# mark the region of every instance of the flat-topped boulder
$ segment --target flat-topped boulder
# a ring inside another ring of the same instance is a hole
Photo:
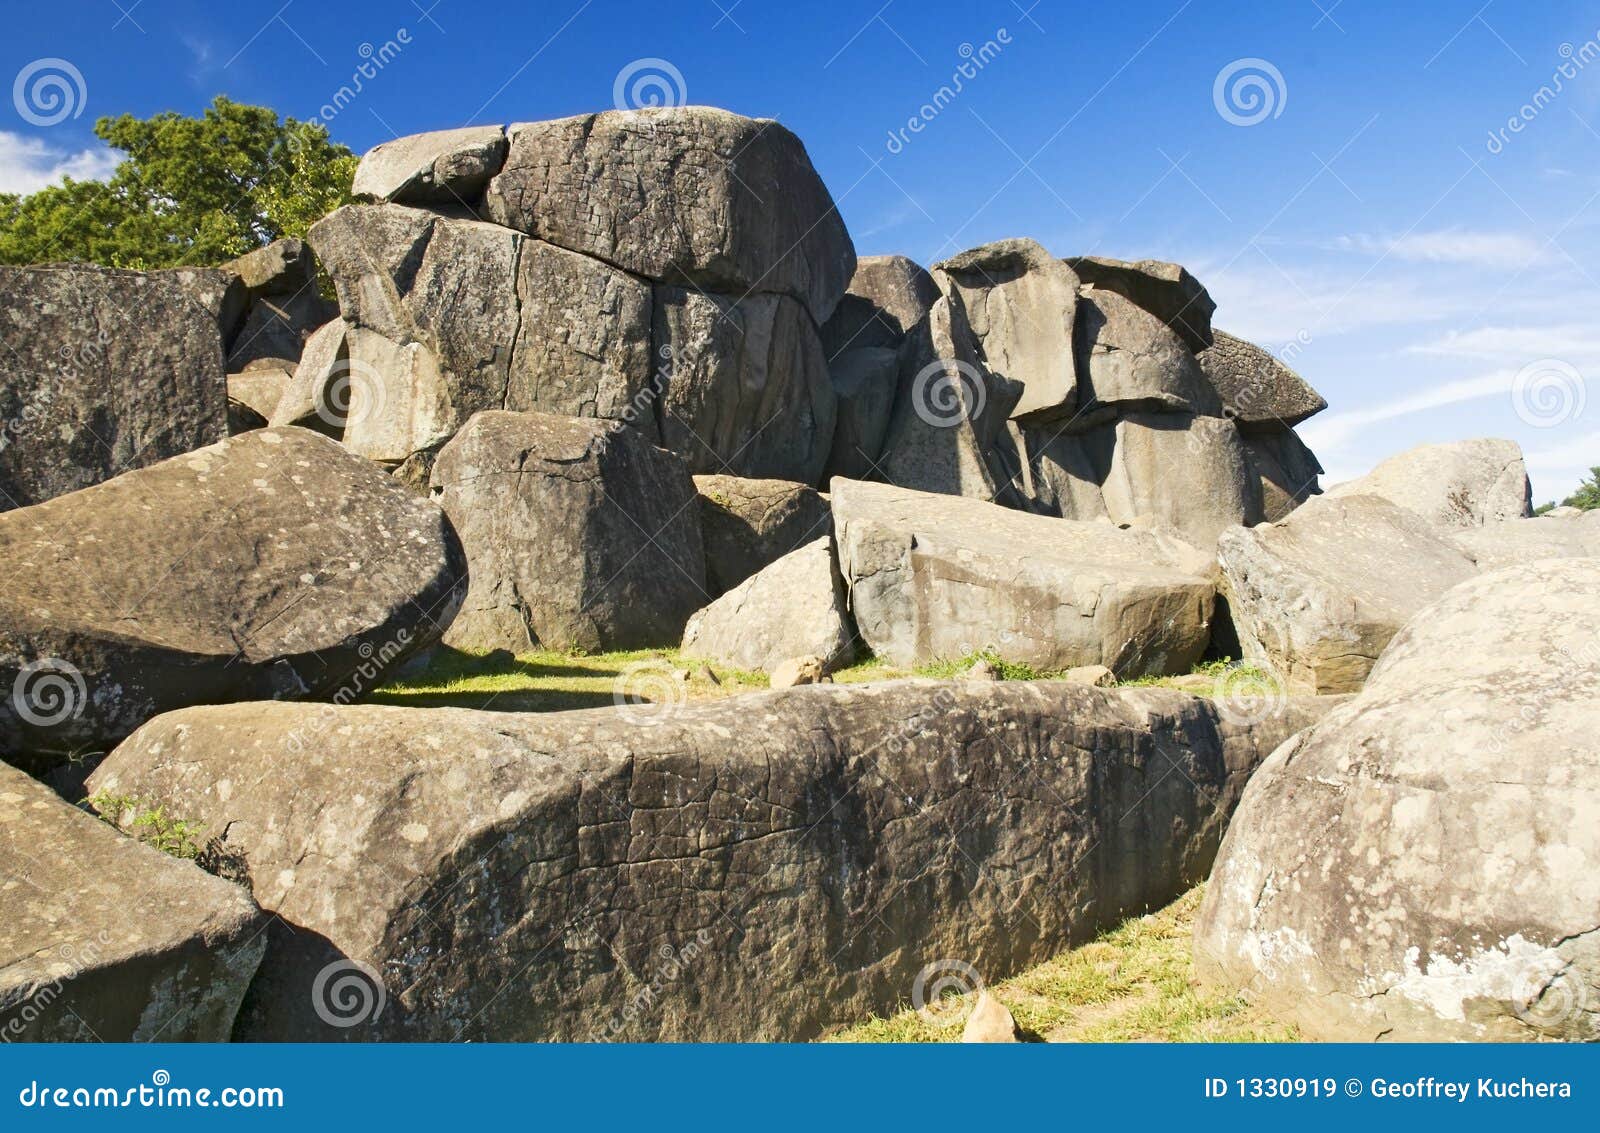
[[[1297,1026],[1308,1038],[1333,1041],[1472,1042],[1600,1039],[1600,783],[1597,706],[1600,701],[1600,559],[1533,562],[1471,578],[1415,613],[1385,651],[1360,694],[1275,752],[1250,781],[1227,834],[1195,928],[1196,972]]]
[[[1365,476],[1326,488],[1330,497],[1379,496],[1445,528],[1470,528],[1501,520],[1532,515],[1531,490],[1520,446],[1513,441],[1491,437],[1432,445],[1422,445],[1384,460]]]
[[[9,348],[0,352],[0,415],[5,422],[0,449],[0,510],[29,506],[99,483],[115,475],[215,443],[227,436],[227,397],[223,361],[223,304],[243,300],[233,276],[213,271],[127,271],[87,265],[55,265],[43,267],[0,267],[0,338]]]
[[[827,500],[811,486],[791,481],[718,475],[696,475],[693,482],[698,493],[698,511],[705,551],[707,588],[714,595],[720,595],[787,554],[831,533],[832,519]]]
[[[362,157],[353,178],[352,195],[359,197],[399,203],[470,207],[481,198],[490,178],[502,168],[508,143],[501,126],[480,126],[428,132],[397,138],[374,147]]]
[[[776,121],[750,119],[715,108],[694,106],[606,112],[508,127],[509,149],[501,172],[489,183],[485,206],[489,219],[652,280],[741,297],[753,291],[787,295],[801,302],[818,325],[829,317],[856,269],[853,245],[829,193],[814,170],[800,140]]]
[[[465,649],[527,651],[537,644],[549,649],[599,651],[677,644],[688,616],[709,599],[694,486],[681,460],[620,423],[545,414],[488,411],[477,414],[441,451],[432,470],[432,487],[459,534],[468,559],[470,584],[463,607],[444,638],[448,644]]]
[[[1256,345],[1216,329],[1213,344],[1196,355],[1202,370],[1222,400],[1225,411],[1246,433],[1278,433],[1290,429],[1327,407],[1327,402],[1308,383],[1276,356]]]
[[[1318,717],[1325,706],[1294,701],[1252,725],[1233,722],[1209,702],[1163,689],[1103,690],[1057,682],[906,682],[795,688],[698,703],[537,714],[367,706],[338,707],[296,758],[284,759],[285,743],[320,718],[318,706],[243,704],[186,710],[154,721],[120,747],[91,780],[93,789],[134,795],[217,834],[219,857],[239,863],[259,904],[274,915],[267,954],[234,1032],[237,1040],[802,1040],[897,1005],[930,960],[958,955],[995,980],[1087,940],[1120,918],[1168,902],[1206,874],[1237,794],[1266,751]],[[384,985],[337,1014],[317,976],[334,963]]]
[[[67,802],[19,770],[0,764],[0,1038],[7,1042],[225,1042],[266,946],[265,918],[245,890],[136,841]]]
[[[0,564],[8,576],[30,580],[0,596],[0,681],[15,694],[0,702],[0,756],[35,773],[98,756],[153,715],[186,705],[234,700],[358,695],[375,687],[378,672],[437,639],[459,604],[467,566],[454,533],[438,505],[407,492],[374,465],[323,436],[297,428],[260,429],[0,518]]]
[[[1107,521],[1071,521],[1023,513],[992,504],[857,481],[834,480],[830,489],[839,561],[860,635],[876,655],[903,666],[957,658],[988,649],[1005,659],[1048,671],[1102,663],[1122,678],[1188,672],[1207,646],[1214,596],[1210,556],[1156,530],[1123,530]]]
[[[1450,540],[1448,532],[1379,496],[1362,495],[1345,497],[1323,496],[1305,503],[1279,523],[1225,531],[1216,551],[1228,584],[1230,608],[1246,659],[1263,667],[1296,689],[1319,693],[1356,692],[1390,640],[1417,611],[1475,572],[1473,561]]]
[[[849,664],[855,653],[844,584],[835,566],[831,538],[825,536],[779,558],[691,616],[683,632],[682,651],[685,656],[712,660],[741,670],[771,672],[786,660],[810,656],[821,657],[825,671]]]
[[[1096,256],[1080,256],[1065,259],[1083,283],[1098,289],[1118,293],[1154,316],[1178,334],[1191,351],[1204,350],[1214,342],[1210,320],[1216,305],[1204,287],[1182,265],[1149,259],[1130,262]]]

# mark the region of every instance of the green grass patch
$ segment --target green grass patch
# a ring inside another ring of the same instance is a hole
[[[1154,914],[1131,918],[1096,940],[988,988],[991,995],[1011,1010],[1021,1030],[1050,1042],[1170,1041],[1175,1042],[1297,1042],[1297,1032],[1261,1014],[1236,996],[1200,986],[1192,975],[1191,950],[1193,922],[1204,891],[1201,885]],[[941,1010],[942,1024],[910,1008],[872,1019],[829,1038],[841,1042],[959,1042],[965,1011]]]

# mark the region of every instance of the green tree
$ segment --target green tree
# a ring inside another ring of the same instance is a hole
[[[0,194],[0,263],[21,264],[76,260],[136,269],[216,264],[284,236],[303,236],[313,222],[350,200],[349,190],[357,159],[349,149],[330,140],[324,125],[280,118],[269,108],[239,104],[220,96],[197,118],[166,112],[141,120],[128,115],[98,120],[95,135],[126,154],[107,183],[66,181],[29,195]]]
[[[1581,482],[1577,490],[1563,501],[1563,505],[1588,510],[1600,508],[1600,466],[1591,467],[1589,476]]]

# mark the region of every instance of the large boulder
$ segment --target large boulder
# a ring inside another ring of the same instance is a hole
[[[1323,470],[1315,455],[1292,430],[1271,433],[1247,431],[1245,425],[1239,424],[1251,467],[1260,484],[1263,518],[1270,523],[1279,521],[1308,499],[1320,493],[1319,478]]]
[[[714,596],[723,594],[783,556],[831,533],[832,518],[827,499],[810,486],[790,481],[746,478],[722,475],[698,475],[694,477],[705,554],[707,587]]]
[[[1100,487],[1107,514],[1117,524],[1155,523],[1170,529],[1195,546],[1211,549],[1223,531],[1238,525],[1252,526],[1264,518],[1259,477],[1254,474],[1246,449],[1233,423],[1222,417],[1155,413],[1128,413],[1115,423],[1110,463]]]
[[[1003,659],[1050,671],[1102,663],[1122,678],[1188,672],[1206,648],[1215,593],[1209,556],[1156,530],[1122,530],[1108,522],[1079,522],[1032,515],[983,502],[855,481],[835,480],[830,493],[840,562],[860,636],[876,655],[899,665],[915,665],[991,649]]]
[[[0,1040],[7,1042],[226,1042],[236,1015],[265,949],[265,917],[243,889],[138,842],[66,802],[21,771],[0,764],[0,976]]]
[[[1216,305],[1204,287],[1181,265],[1155,260],[1125,261],[1095,256],[1069,257],[1065,262],[1073,268],[1081,281],[1094,288],[1119,294],[1153,315],[1179,335],[1190,351],[1202,351],[1213,344],[1211,318]]]
[[[0,756],[35,773],[102,753],[148,718],[180,706],[248,699],[357,695],[375,686],[378,670],[435,641],[460,601],[467,567],[456,538],[439,507],[407,493],[375,466],[315,432],[286,428],[255,431],[0,518],[0,564],[7,576],[29,581],[0,596],[0,685],[14,692],[0,704]]]
[[[1271,353],[1249,342],[1217,330],[1212,345],[1197,355],[1200,366],[1222,400],[1226,412],[1246,433],[1279,433],[1291,428],[1327,407],[1327,402],[1293,370]]]
[[[1071,417],[1077,406],[1078,378],[1075,362],[1074,329],[1080,281],[1071,268],[1030,239],[1009,239],[981,246],[934,265],[934,276],[943,291],[958,303],[974,339],[978,360],[989,372],[1020,384],[1021,393],[1009,416],[1027,422]]]
[[[0,353],[0,510],[32,505],[224,439],[227,434],[227,395],[223,366],[222,305],[234,278],[215,272],[136,272],[80,265],[0,269],[0,338],[9,348]]]
[[[285,237],[223,264],[221,270],[238,276],[247,301],[241,327],[226,334],[228,368],[231,373],[262,365],[293,367],[310,335],[338,314],[318,291],[317,262],[310,248],[300,239]]]
[[[1241,787],[1266,750],[1317,717],[1322,706],[1291,702],[1253,725],[1228,719],[1210,702],[1165,689],[1103,690],[1052,682],[907,682],[797,688],[696,703],[542,714],[361,706],[338,708],[291,760],[282,752],[318,720],[315,706],[245,704],[188,710],[153,721],[116,751],[91,783],[207,825],[273,918],[267,954],[234,1031],[241,1040],[799,1040],[903,1003],[927,965],[957,957],[993,980],[1045,959],[1131,914],[1165,903],[1204,876]]]
[[[1474,563],[1440,530],[1414,513],[1378,497],[1364,495],[1312,499],[1279,523],[1224,531],[1218,543],[1217,554],[1227,580],[1230,608],[1246,659],[1269,670],[1293,688],[1319,693],[1357,692],[1390,640],[1417,611],[1475,572]]]
[[[1393,640],[1359,695],[1274,753],[1251,780],[1228,832],[1196,926],[1196,964],[1201,975],[1244,994],[1312,1038],[1342,1041],[1600,1040],[1600,749],[1594,742],[1600,693],[1600,559],[1571,559],[1528,564],[1472,578],[1416,614]]]
[[[1532,515],[1531,490],[1520,447],[1513,441],[1490,437],[1443,444],[1419,446],[1381,462],[1368,475],[1327,488],[1326,495],[1343,498],[1358,495],[1380,496],[1443,527],[1470,528],[1501,520]]]
[[[353,177],[352,194],[357,197],[407,204],[472,207],[482,196],[490,178],[501,169],[508,146],[502,126],[479,126],[429,132],[401,137],[380,144],[364,154]]]
[[[825,470],[826,478],[840,476],[856,479],[872,478],[880,456],[899,385],[900,359],[898,349],[879,346],[846,350],[829,360],[829,376],[836,399],[835,426]]]
[[[869,348],[897,348],[906,335],[921,321],[942,294],[929,272],[905,256],[893,255],[860,257],[846,292],[827,321],[819,329],[830,363],[846,351]]]
[[[711,107],[676,107],[610,112],[511,126],[505,166],[489,185],[484,209],[490,219],[570,250],[592,256],[634,274],[671,284],[744,296],[752,292],[784,294],[799,301],[818,325],[829,317],[855,270],[854,250],[845,226],[798,138],[776,121],[750,119]]]
[[[313,333],[307,340],[302,354],[280,396],[278,403],[267,416],[269,426],[293,425],[313,429],[341,440],[347,420],[351,378],[348,350],[348,326],[340,319],[334,319]]]
[[[689,618],[684,631],[681,650],[686,656],[713,660],[739,669],[770,672],[786,660],[808,656],[821,657],[827,670],[848,664],[854,653],[844,585],[835,566],[831,539],[825,536],[776,560]]]
[[[835,422],[835,397],[817,331],[802,305],[787,296],[755,293],[740,297],[660,285],[654,295],[654,341],[660,360],[655,409],[664,446],[682,455],[693,472],[793,480],[809,484],[819,483],[832,445]]]
[[[287,296],[297,294],[316,285],[317,263],[312,251],[303,240],[296,238],[282,238],[222,264],[221,270],[238,275],[250,302],[269,296]]]
[[[1078,318],[1076,346],[1084,407],[1084,424],[1123,412],[1141,410],[1212,415],[1221,414],[1222,405],[1189,348],[1169,327],[1115,290],[1085,289]]]
[[[1506,519],[1450,533],[1453,541],[1481,570],[1490,570],[1542,559],[1581,557],[1600,557],[1600,511],[1589,511],[1570,516]]]
[[[467,598],[444,640],[457,648],[526,651],[537,643],[551,649],[616,650],[677,643],[688,616],[706,602],[705,569],[693,484],[680,458],[650,444],[640,433],[610,421],[488,410],[478,414],[442,449],[432,470],[432,488],[459,533],[470,566]]]

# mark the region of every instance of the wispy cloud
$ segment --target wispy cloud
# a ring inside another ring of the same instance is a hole
[[[1336,450],[1345,446],[1367,427],[1400,417],[1494,396],[1510,397],[1518,370],[1502,369],[1477,376],[1438,383],[1412,393],[1373,404],[1364,409],[1322,415],[1299,426],[1297,430],[1314,449]]]
[[[1579,365],[1585,360],[1600,360],[1600,325],[1593,323],[1567,323],[1547,325],[1486,326],[1464,331],[1451,331],[1441,336],[1406,347],[1404,353],[1414,355],[1531,361],[1543,357],[1559,358]]]
[[[1327,245],[1328,250],[1374,254],[1411,262],[1474,265],[1517,268],[1539,261],[1547,256],[1543,242],[1518,233],[1477,231],[1455,228],[1430,232],[1411,232],[1398,236],[1359,234],[1340,236]]]
[[[119,160],[118,155],[108,147],[100,145],[75,152],[66,152],[47,145],[44,141],[7,131],[0,131],[0,193],[32,193],[67,176],[77,180],[103,180],[110,176]]]

